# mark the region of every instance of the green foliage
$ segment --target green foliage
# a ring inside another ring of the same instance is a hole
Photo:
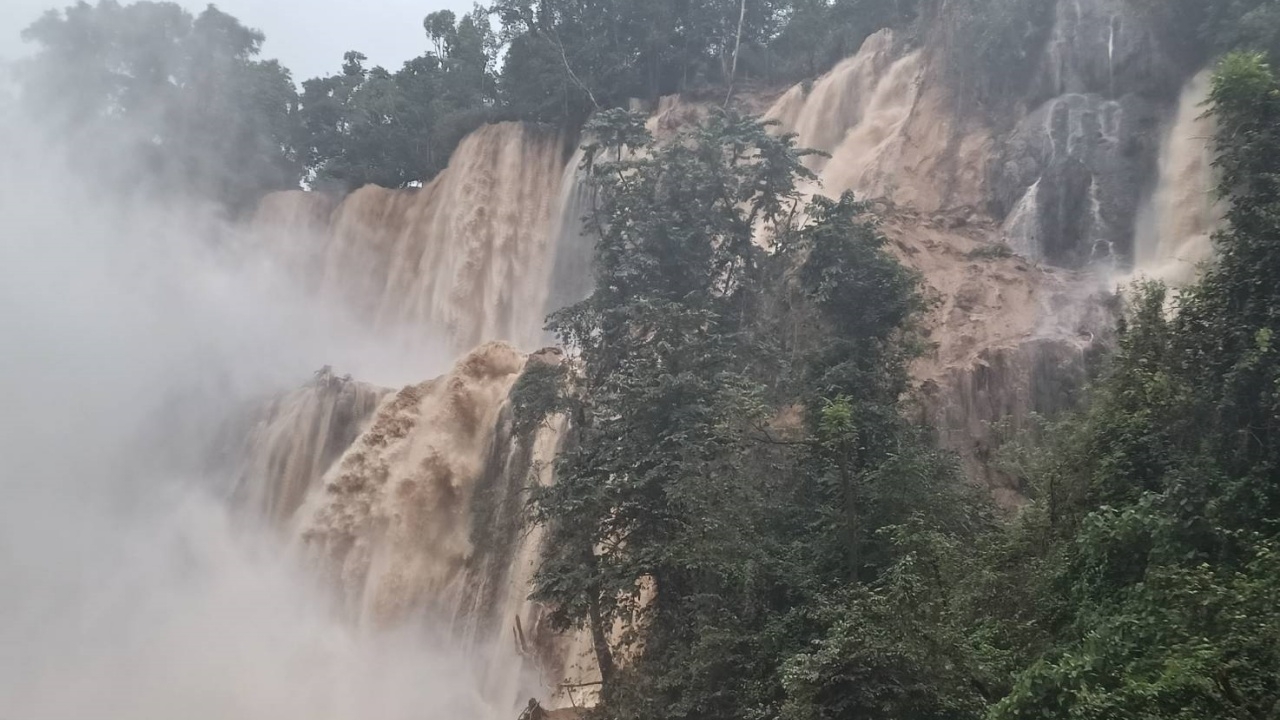
[[[810,647],[787,660],[781,673],[788,698],[779,716],[787,720],[817,720],[854,717],[919,718],[978,718],[984,706],[982,674],[969,650],[956,593],[964,579],[955,573],[968,565],[964,550],[953,536],[925,530],[917,520],[908,525],[883,529],[882,533],[892,538],[899,557],[875,584],[851,587],[817,604],[813,612],[826,630]]]
[[[544,362],[535,358],[528,363],[510,392],[509,398],[513,416],[514,431],[519,436],[527,436],[549,417],[566,409],[563,400],[569,390],[567,384],[569,369],[566,364]]]
[[[916,0],[797,0],[792,3],[779,32],[769,43],[770,77],[789,80],[816,77],[844,58],[854,54],[871,34],[884,28],[905,26],[915,19],[920,3]]]
[[[843,663],[853,676],[920,683],[938,666],[927,643],[944,631],[930,618],[911,630],[885,627],[910,583],[925,582],[909,541],[954,548],[988,522],[981,504],[960,481],[951,458],[933,451],[898,409],[914,347],[910,330],[923,307],[917,278],[886,253],[884,240],[852,197],[815,200],[802,210],[797,181],[811,178],[791,137],[774,135],[758,122],[723,113],[667,144],[655,145],[637,116],[605,111],[592,123],[588,160],[598,202],[591,221],[599,234],[596,290],[590,298],[553,316],[551,326],[577,353],[582,365],[566,396],[578,441],[561,459],[557,483],[535,498],[535,515],[549,526],[549,553],[537,575],[535,597],[549,604],[561,625],[591,628],[606,680],[604,714],[610,717],[754,717],[840,714],[843,701],[804,683],[829,664]],[[904,696],[899,704],[866,702],[882,715],[924,707],[951,708],[970,702],[945,690],[936,702]],[[857,626],[833,608],[865,608],[855,620],[881,629],[884,643],[867,649],[844,636]],[[633,631],[617,638],[607,632],[618,619]],[[810,657],[814,642],[830,646]]]
[[[471,131],[495,117],[497,88],[493,70],[498,47],[486,10],[478,8],[458,19],[451,11],[434,12],[424,20],[424,31],[435,49],[409,61],[395,74],[380,67],[365,69],[365,56],[355,51],[346,53],[340,74],[304,81],[301,101],[299,141],[316,184],[350,190],[369,183],[390,187],[404,187],[427,181],[444,168],[457,145]]]
[[[1202,32],[1217,49],[1236,49],[1240,48],[1268,53],[1272,58],[1280,58],[1280,3],[1275,0],[1220,0],[1205,4]]]
[[[303,173],[318,186],[413,186],[440,171],[465,133],[494,118],[514,117],[576,128],[588,118],[587,170],[596,191],[588,224],[598,237],[595,293],[548,321],[576,357],[562,364],[531,362],[511,392],[514,430],[527,436],[552,413],[568,414],[573,431],[553,484],[532,498],[533,516],[548,527],[548,550],[534,587],[558,626],[589,628],[605,679],[600,717],[817,720],[845,718],[1052,719],[1274,718],[1280,705],[1280,175],[1280,85],[1267,61],[1280,50],[1277,0],[1126,0],[1207,53],[1244,48],[1221,59],[1210,102],[1218,127],[1217,163],[1228,220],[1201,280],[1178,294],[1154,283],[1132,287],[1113,351],[1079,412],[1032,428],[1004,459],[1031,495],[1029,504],[1001,523],[900,405],[910,391],[908,365],[922,349],[920,278],[893,260],[865,205],[850,195],[805,201],[798,184],[814,180],[792,138],[729,112],[658,144],[640,117],[618,110],[627,100],[729,83],[742,3],[737,0],[501,0],[462,16],[436,11],[422,21],[427,52],[391,73],[351,51],[336,75],[304,81],[301,97],[279,64],[257,59],[263,36],[211,7],[194,18],[173,3],[101,1],[47,14],[24,33],[39,49],[20,71],[23,99],[118,181],[141,174],[158,188],[204,196],[244,210],[266,189],[295,186]],[[1051,1],[773,0],[746,4],[738,77],[801,77],[823,71],[879,28],[946,12],[938,34],[953,86],[991,112],[1028,80],[1053,7]],[[1006,247],[971,252],[973,260],[1006,257]]]
[[[1137,9],[1146,14],[1145,22],[1171,41],[1169,45],[1179,51],[1197,68],[1215,55],[1235,50],[1245,50],[1267,53],[1274,59],[1280,56],[1280,3],[1275,0],[1127,0]]]
[[[522,73],[550,96],[560,93],[566,80],[602,107],[618,107],[631,97],[650,98],[727,82],[738,37],[739,19],[743,6],[740,0],[653,0],[641,3],[628,0],[496,0],[493,8],[512,39],[527,38],[522,48],[538,47],[557,61],[546,63],[547,74],[537,78]],[[782,0],[757,0],[746,3],[742,26],[742,46],[762,49],[776,33],[779,24],[790,3]],[[750,70],[740,64],[740,74]]]
[[[297,97],[289,73],[276,62],[257,59],[264,36],[211,6],[194,17],[172,2],[140,2],[123,6],[111,0],[100,0],[95,6],[82,2],[61,11],[50,11],[22,32],[24,39],[37,45],[37,53],[20,67],[18,77],[28,107],[44,124],[74,140],[81,159],[109,180],[133,186],[150,181],[149,191],[163,193],[177,191],[217,199],[238,210],[252,205],[263,191],[296,186],[300,165],[291,145],[295,133]]]
[[[600,290],[552,323],[583,354],[583,373],[571,399],[583,434],[561,468],[564,483],[537,499],[541,517],[552,525],[556,552],[539,574],[538,592],[564,622],[598,628],[620,618],[643,630],[644,643],[596,632],[606,652],[626,648],[632,659],[608,673],[602,717],[955,718],[1271,718],[1280,700],[1280,364],[1275,337],[1280,331],[1280,85],[1260,53],[1225,57],[1213,84],[1212,107],[1219,125],[1218,159],[1229,224],[1216,238],[1219,254],[1198,283],[1173,296],[1161,284],[1139,284],[1129,292],[1116,347],[1080,412],[1034,428],[1006,468],[1025,479],[1032,501],[1006,523],[995,523],[957,480],[953,466],[903,421],[899,408],[921,306],[916,279],[892,261],[857,201],[819,199],[795,214],[794,179],[803,175],[790,144],[727,116],[664,147],[654,147],[635,118],[603,113],[592,155],[599,192]]]
[[[313,187],[348,191],[369,183],[408,188],[428,181],[443,169],[462,138],[484,123],[508,118],[553,124],[574,134],[592,113],[678,92],[717,91],[741,79],[790,79],[822,73],[882,26],[909,24],[916,12],[916,0],[655,0],[498,0],[459,16],[447,9],[429,14],[422,24],[427,51],[395,70],[368,66],[359,51],[346,52],[339,72],[303,81],[300,95],[277,62],[256,59],[264,37],[211,6],[195,19],[172,2],[98,0],[47,14],[24,33],[42,49],[23,74],[26,94],[39,114],[95,125],[85,151],[101,146],[101,139],[129,135],[103,164],[120,166],[119,175],[157,175],[156,188],[177,188],[222,201],[236,209],[250,208],[263,192],[308,181]],[[145,167],[123,167],[142,155]],[[497,17],[501,35],[490,24]]]

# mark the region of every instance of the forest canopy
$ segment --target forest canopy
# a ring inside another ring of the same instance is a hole
[[[33,110],[70,135],[123,177],[152,176],[155,191],[182,191],[244,209],[266,191],[297,186],[299,182],[346,191],[368,183],[404,188],[428,181],[443,168],[461,139],[482,124],[507,119],[553,124],[574,133],[596,110],[623,107],[632,99],[724,86],[730,79],[785,82],[816,75],[855,50],[873,31],[914,17],[914,3],[900,0],[694,0],[591,0],[498,0],[459,16],[449,11],[434,12],[422,20],[423,53],[395,69],[372,66],[357,48],[336,59],[333,74],[300,80],[276,61],[261,58],[263,35],[212,5],[194,16],[173,2],[97,0],[46,13],[22,33],[37,52],[17,69],[20,85]]]

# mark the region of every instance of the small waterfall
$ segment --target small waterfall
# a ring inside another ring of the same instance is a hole
[[[809,86],[796,85],[783,95],[765,115],[766,119],[777,120],[784,130],[797,133],[798,146],[832,152],[838,147],[852,129],[859,125],[871,104],[885,72],[893,62],[893,33],[889,30],[881,30],[867,39],[857,54],[840,62],[835,68]],[[806,161],[812,170],[821,171],[828,161],[820,156],[810,156]]]
[[[894,62],[875,85],[860,121],[850,129],[832,153],[831,159],[821,174],[824,186],[835,192],[851,189],[863,194],[888,195],[897,172],[893,165],[903,129],[917,98],[917,82],[923,69],[921,52],[909,54]]]
[[[821,150],[831,157],[809,156],[805,163],[819,175],[824,192],[831,196],[850,189],[866,195],[889,195],[899,175],[897,164],[901,148],[903,131],[917,99],[919,78],[923,68],[923,55],[917,51],[895,59],[893,32],[885,29],[867,39],[860,51],[814,83],[810,90],[798,85],[782,96],[766,114],[765,118],[779,121],[782,130],[797,133],[797,146]]]
[[[1039,214],[1038,197],[1041,179],[1037,179],[1028,189],[1009,214],[1002,228],[1002,237],[1005,243],[1018,254],[1033,260],[1042,259],[1041,242],[1038,231],[1039,225]]]
[[[379,388],[321,371],[312,382],[299,389],[272,400],[246,421],[224,431],[234,445],[223,453],[239,466],[234,494],[238,504],[281,525],[291,518],[320,479],[362,432],[387,391]],[[236,436],[245,440],[242,444],[235,442]]]
[[[1043,91],[1050,97],[1073,93],[1104,93],[1109,97],[1115,97],[1117,67],[1129,49],[1124,43],[1138,39],[1122,37],[1126,14],[1133,16],[1133,10],[1118,0],[1058,0],[1053,12],[1053,28],[1042,58]]]
[[[813,83],[794,86],[776,101],[764,117],[778,122],[780,131],[796,133],[798,146],[830,153],[830,158],[809,155],[804,162],[819,175],[822,193],[832,197],[850,189],[867,198],[882,198],[926,212],[980,205],[984,172],[992,149],[986,129],[962,122],[953,112],[952,100],[938,76],[936,58],[923,48],[908,52],[888,29],[868,37],[859,52]]]
[[[466,356],[447,376],[404,388],[381,405],[368,430],[355,442],[296,516],[300,536],[342,593],[346,609],[362,626],[393,627],[425,608],[435,617],[448,618],[462,588],[457,586],[471,549],[469,514],[471,495],[488,462],[501,409],[526,359],[507,345],[489,344]]]
[[[585,299],[592,293],[594,282],[593,263],[596,237],[584,221],[592,206],[592,192],[581,167],[586,153],[580,148],[572,157],[564,172],[559,203],[551,235],[553,246],[552,268],[544,311],[544,316]]]
[[[1222,209],[1214,195],[1213,150],[1214,123],[1205,106],[1211,87],[1211,72],[1205,69],[1188,82],[1181,95],[1176,114],[1161,144],[1158,179],[1154,192],[1140,211],[1135,232],[1135,274],[1163,280],[1174,285],[1182,285],[1192,280],[1198,264],[1212,256],[1212,234],[1221,223]]]

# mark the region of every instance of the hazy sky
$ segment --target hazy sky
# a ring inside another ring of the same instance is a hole
[[[354,49],[364,52],[374,62],[396,70],[402,62],[423,52],[428,46],[421,24],[426,14],[446,7],[460,14],[472,8],[472,0],[222,0],[213,4],[249,25],[261,30],[268,36],[263,56],[278,58],[293,71],[296,80],[337,72],[343,52]],[[11,59],[27,51],[17,34],[45,10],[70,5],[74,0],[0,0],[0,58]],[[176,0],[182,5],[196,11],[208,4],[208,0]]]

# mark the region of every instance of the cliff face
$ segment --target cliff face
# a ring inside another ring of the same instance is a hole
[[[1015,429],[1031,415],[1069,408],[1084,379],[1089,351],[1112,327],[1110,289],[1135,270],[1186,277],[1189,257],[1202,258],[1217,212],[1186,199],[1205,196],[1211,177],[1203,140],[1209,130],[1194,109],[1206,86],[1124,0],[1047,0],[1025,4],[1027,15],[994,32],[1017,66],[989,73],[992,56],[966,38],[965,19],[947,14],[948,2],[909,37],[882,31],[825,76],[783,92],[764,115],[831,157],[808,159],[820,180],[806,191],[834,195],[848,189],[870,200],[898,258],[921,273],[934,304],[927,325],[932,349],[914,365],[919,413],[963,459],[971,477],[1008,505],[1019,503],[1021,487],[991,464],[997,423]],[[448,376],[392,393],[356,385],[306,390],[278,401],[253,433],[241,495],[291,530],[357,622],[379,627],[434,617],[461,634],[489,667],[494,692],[516,703],[533,694],[558,707],[580,703],[596,677],[584,637],[558,637],[546,629],[540,608],[524,600],[539,550],[539,532],[525,523],[522,498],[532,484],[555,482],[551,468],[564,428],[559,420],[529,438],[513,437],[507,395],[528,359],[504,340],[527,351],[544,342],[544,315],[589,293],[592,239],[579,222],[590,196],[557,137],[510,122],[483,128],[461,145],[448,170],[424,189],[392,191],[369,186],[339,201],[310,192],[268,197],[255,220],[265,246],[307,279],[310,289],[382,331],[439,336],[458,355],[473,349]],[[708,108],[669,97],[657,109],[650,127],[662,136],[700,117]]]

